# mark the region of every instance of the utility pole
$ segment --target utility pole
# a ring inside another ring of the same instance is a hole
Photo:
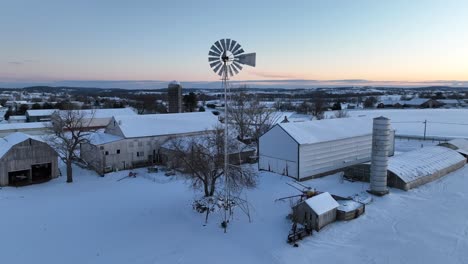
[[[426,139],[426,134],[427,124],[427,120],[425,120],[424,123],[424,137],[423,138],[425,142]]]

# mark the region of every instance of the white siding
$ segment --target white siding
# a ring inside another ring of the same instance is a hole
[[[363,136],[355,137],[332,141],[306,145],[301,145],[299,157],[300,161],[300,179],[305,178],[353,165],[369,161],[371,156],[372,134]]]
[[[298,167],[298,143],[292,138],[279,126],[275,126],[261,137],[259,140],[259,169],[270,171],[280,174],[296,178],[298,177],[297,169]]]

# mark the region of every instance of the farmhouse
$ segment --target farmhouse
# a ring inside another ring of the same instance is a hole
[[[210,112],[196,112],[192,113],[157,114],[147,115],[123,116],[114,116],[104,131],[95,133],[90,138],[90,143],[81,145],[81,158],[100,174],[116,170],[120,170],[162,162],[160,150],[162,144],[170,138],[188,136],[199,135],[215,128],[219,123],[218,118]]]
[[[465,165],[466,159],[456,151],[445,147],[437,146],[431,146],[408,152],[389,158],[388,164],[387,181],[388,186],[400,189],[407,191],[411,189],[435,180],[449,173],[459,169]],[[353,166],[345,170],[345,176],[350,179],[364,181],[369,181],[370,175],[370,164],[366,163]]]
[[[297,205],[293,209],[293,217],[296,222],[319,231],[325,226],[335,221],[337,214],[337,209],[340,205],[338,203],[328,192],[325,192],[314,196]]]
[[[15,185],[24,185],[42,182],[58,176],[58,154],[47,144],[41,141],[36,140],[25,134],[17,132],[0,139],[0,186]]]
[[[372,120],[365,118],[342,118],[338,119],[330,119],[314,121],[281,123],[276,125],[262,136],[259,140],[259,170],[265,170],[292,177],[298,180],[303,180],[323,176],[334,172],[349,166],[370,161],[371,156],[372,134]],[[390,155],[393,155],[394,149],[394,144],[391,145]],[[394,133],[392,133],[392,143],[394,140]]]

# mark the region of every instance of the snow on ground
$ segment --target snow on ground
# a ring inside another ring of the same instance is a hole
[[[47,183],[19,188],[7,187],[0,189],[0,227],[1,263],[191,263],[312,263],[316,262],[333,263],[468,263],[468,216],[465,210],[468,202],[468,165],[464,168],[434,182],[407,192],[392,189],[390,195],[376,198],[366,209],[366,213],[353,221],[333,223],[314,235],[301,241],[298,249],[286,244],[286,237],[291,223],[285,218],[289,211],[289,202],[273,202],[278,198],[299,193],[285,184],[291,179],[267,172],[260,172],[259,188],[245,192],[251,204],[252,224],[241,211],[236,211],[234,220],[225,235],[219,225],[222,216],[213,214],[204,227],[204,216],[192,211],[191,204],[194,193],[182,178],[165,176],[161,173],[152,174],[143,169],[133,170],[138,173],[137,177],[118,180],[127,175],[128,171],[115,172],[102,177],[75,166],[75,183],[65,184],[65,177],[60,177]],[[368,183],[342,181],[340,174],[304,182],[309,186],[335,194],[350,195],[367,190]],[[411,147],[400,141],[399,146]],[[420,147],[417,141],[412,148]]]
[[[348,113],[351,117],[368,117],[373,118],[381,116],[384,116],[391,119],[392,127],[396,129],[396,135],[404,135],[423,136],[424,132],[424,121],[427,120],[427,136],[463,138],[468,138],[468,109],[381,109],[376,110],[349,110]],[[334,112],[327,112],[326,116],[333,116]]]

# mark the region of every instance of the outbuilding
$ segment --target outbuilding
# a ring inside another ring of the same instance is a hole
[[[389,158],[388,164],[387,181],[387,186],[401,189],[407,191],[411,189],[443,177],[449,173],[459,169],[466,164],[466,159],[456,151],[449,148],[438,146],[430,146],[400,154]],[[370,177],[370,164],[366,163],[353,166],[345,170],[345,177],[355,180],[365,181],[369,181]]]
[[[314,230],[319,231],[325,226],[335,221],[337,213],[337,209],[340,205],[338,203],[328,192],[324,192],[316,195],[300,203],[293,208],[293,215],[294,221],[298,223],[308,227],[312,227]]]
[[[0,139],[0,186],[5,186],[10,185],[14,186],[31,184],[43,182],[49,180],[58,176],[58,155],[54,149],[44,142],[34,139],[23,133],[17,132]]]
[[[447,147],[454,150],[458,152],[466,158],[468,157],[468,140],[459,138],[460,139],[454,139],[444,143],[439,144],[440,146]]]
[[[372,136],[372,119],[364,118],[341,118],[337,119],[331,119],[300,122],[279,123],[259,138],[259,170],[264,170],[273,172],[300,180],[304,180],[319,177],[333,173],[349,166],[370,161],[371,156]],[[390,155],[393,155],[394,149],[394,144],[391,144]],[[392,142],[394,142],[394,130],[391,131]]]

